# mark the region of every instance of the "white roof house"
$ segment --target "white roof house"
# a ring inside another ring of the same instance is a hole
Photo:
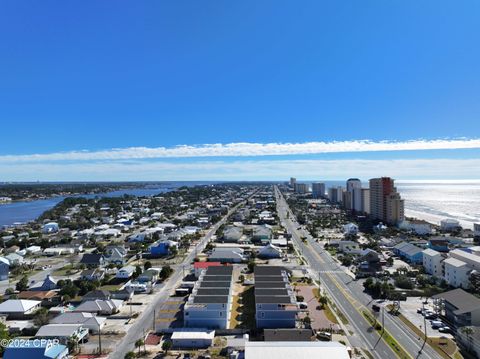
[[[358,233],[358,229],[359,230],[357,225],[353,223],[348,223],[343,226],[343,230],[345,234],[350,235],[355,235]]]
[[[43,226],[42,231],[44,233],[54,233],[59,231],[59,227],[58,223],[54,222],[49,222]]]
[[[265,246],[259,250],[258,255],[261,258],[280,258],[282,254],[282,250],[278,247],[275,246],[270,243]]]
[[[53,338],[64,339],[75,338],[78,342],[82,339],[88,334],[88,330],[84,329],[81,324],[48,324],[39,328],[35,336],[42,338]]]
[[[91,313],[83,312],[67,312],[60,315],[54,318],[49,322],[52,324],[76,324],[80,325],[85,328],[90,330],[92,332],[96,332],[105,325],[106,318],[97,316]]]
[[[304,359],[319,358],[342,359],[350,359],[347,347],[337,342],[245,342],[245,359],[263,359],[267,358],[284,359]]]
[[[110,315],[117,312],[121,308],[123,304],[122,300],[111,299],[107,300],[103,300],[97,299],[99,300],[89,300],[82,303],[73,311],[76,312],[85,312]]]
[[[0,313],[10,315],[20,315],[18,314],[24,315],[31,314],[36,311],[40,306],[41,302],[42,301],[13,299],[10,299],[0,304]]]
[[[174,331],[171,336],[172,342],[174,348],[206,348],[212,345],[215,335],[215,330],[199,329],[193,328],[191,329],[187,328],[183,328]]]

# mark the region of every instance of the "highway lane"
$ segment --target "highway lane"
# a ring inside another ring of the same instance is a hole
[[[290,232],[296,243],[297,247],[308,262],[317,277],[319,276],[323,286],[348,319],[350,323],[365,344],[365,348],[377,357],[388,358],[397,356],[383,340],[379,341],[379,334],[370,330],[370,325],[362,315],[361,310],[370,310],[372,302],[371,297],[364,293],[361,285],[344,272],[338,263],[312,238],[308,232],[302,229],[298,230],[299,225],[280,192],[276,187],[277,205],[279,216]],[[421,354],[418,354],[423,342],[397,318],[385,314],[385,328],[398,342],[412,358],[426,358],[431,359],[440,357],[430,346],[426,346]],[[302,242],[301,237],[306,237],[308,245]],[[286,217],[289,212],[289,218]]]
[[[164,282],[160,289],[155,295],[155,297],[147,308],[141,314],[136,320],[127,333],[118,344],[113,352],[109,353],[108,359],[123,359],[126,353],[134,349],[134,344],[138,339],[143,338],[144,334],[152,330],[154,318],[154,311],[161,306],[162,302],[166,300],[174,289],[178,286],[183,278],[182,266],[190,266],[190,265],[197,253],[201,252],[221,225],[225,223],[228,217],[244,204],[243,200],[240,203],[230,209],[227,214],[210,229],[196,246],[191,250],[182,263],[178,265],[171,277]]]

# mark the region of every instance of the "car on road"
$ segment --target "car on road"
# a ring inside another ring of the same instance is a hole
[[[298,302],[297,304],[300,309],[306,309],[308,308],[308,304],[305,302]]]
[[[452,333],[452,332],[451,328],[447,326],[444,326],[438,329],[438,331],[442,333]]]

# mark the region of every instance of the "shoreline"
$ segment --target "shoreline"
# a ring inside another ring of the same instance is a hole
[[[405,209],[405,217],[418,219],[423,220],[434,226],[440,227],[440,221],[446,219],[454,219],[458,221],[462,229],[473,230],[474,226],[476,222],[463,220],[450,216],[443,216],[432,214],[425,212],[409,209]]]

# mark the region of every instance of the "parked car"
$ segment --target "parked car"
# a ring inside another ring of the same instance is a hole
[[[444,325],[442,321],[438,321],[432,320],[431,323],[433,329],[438,329],[444,327]]]
[[[442,327],[437,330],[442,333],[451,333],[452,331],[450,327],[446,326]]]

